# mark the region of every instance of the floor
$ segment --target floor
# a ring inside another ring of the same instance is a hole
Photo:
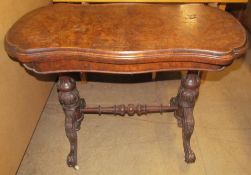
[[[235,61],[233,65],[220,72],[214,72],[208,73],[200,88],[200,94],[194,112],[196,124],[194,133],[191,140],[192,147],[197,157],[196,163],[187,165],[184,161],[181,133],[181,129],[177,125],[172,113],[161,114],[149,114],[145,116],[123,117],[108,115],[104,116],[92,115],[86,115],[82,124],[82,128],[78,133],[79,142],[78,161],[80,169],[77,171],[66,166],[65,160],[69,150],[69,144],[64,132],[64,114],[57,100],[57,93],[54,87],[17,174],[22,175],[66,175],[70,174],[101,175],[165,175],[169,174],[176,175],[220,175],[224,174],[233,175],[251,175],[251,169],[251,96],[251,48],[245,57]],[[90,75],[88,84],[78,82],[78,86],[81,96],[85,98],[88,105],[93,106],[100,104],[106,106],[117,104],[143,103],[150,104],[167,104],[170,98],[176,94],[179,83],[180,73],[159,73],[156,81],[150,81],[150,75],[128,76]]]

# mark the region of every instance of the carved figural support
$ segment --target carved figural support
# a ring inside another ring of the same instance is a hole
[[[82,103],[79,94],[78,90],[76,89],[76,85],[75,81],[71,77],[65,76],[60,76],[57,84],[59,101],[61,104],[65,113],[65,127],[66,135],[70,143],[70,152],[67,157],[67,163],[69,167],[73,167],[77,169],[78,169],[77,162],[77,132],[80,128],[81,120],[82,122],[83,118],[81,115],[80,108]]]
[[[191,163],[195,161],[196,158],[194,153],[191,148],[190,143],[190,139],[194,129],[194,120],[193,111],[195,104],[196,98],[198,97],[199,91],[200,80],[198,71],[188,71],[187,75],[181,80],[181,84],[177,97],[171,99],[171,104],[178,107],[174,114],[178,121],[178,126],[182,127],[183,146],[184,148],[185,156],[185,160],[187,163]]]

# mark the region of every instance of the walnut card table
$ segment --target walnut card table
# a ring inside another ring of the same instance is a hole
[[[21,63],[26,68],[37,73],[43,74],[69,72],[91,72],[128,74],[158,71],[177,71],[186,70],[187,74],[182,80],[176,97],[172,98],[169,105],[154,106],[142,105],[116,105],[112,107],[86,107],[84,99],[80,98],[74,79],[65,75],[60,76],[57,84],[59,99],[65,113],[65,131],[70,143],[70,152],[67,158],[68,166],[77,168],[77,132],[80,128],[83,115],[89,113],[123,115],[127,114],[131,116],[135,114],[141,115],[152,112],[168,112],[173,111],[178,122],[178,126],[182,128],[183,143],[186,163],[195,162],[196,157],[190,146],[190,140],[194,127],[193,111],[196,99],[199,93],[200,77],[200,71],[215,71],[222,70],[247,50],[247,38],[245,30],[238,21],[226,12],[208,6],[195,4],[180,5],[170,4],[149,4],[119,3],[117,4],[92,4],[88,5],[70,4],[60,4],[50,5],[35,10],[25,15],[12,26],[5,38],[5,48],[10,57]]]

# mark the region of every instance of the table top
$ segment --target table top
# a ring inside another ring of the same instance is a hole
[[[106,4],[88,5],[84,6],[75,4],[60,4],[50,5],[36,10],[24,16],[16,23],[15,23],[6,36],[5,40],[5,44],[8,54],[23,63],[77,60],[108,64],[138,64],[172,62],[181,63],[185,62],[206,64],[209,65],[225,66],[232,63],[233,59],[244,53],[247,46],[247,42],[245,29],[241,26],[237,20],[227,13],[218,9],[202,5],[172,5],[150,4],[126,4]],[[65,70],[72,70],[71,67],[64,66]],[[62,66],[61,69],[55,67],[56,71],[63,71]],[[176,65],[176,69],[182,68]],[[67,61],[63,64],[67,65]]]
[[[53,2],[91,2],[89,3],[96,2],[120,2],[118,3],[125,2],[145,2],[162,3],[194,3],[210,3],[214,2],[229,3],[248,3],[248,0],[53,0]]]

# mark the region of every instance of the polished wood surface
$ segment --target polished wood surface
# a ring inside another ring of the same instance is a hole
[[[241,26],[237,20],[227,13],[217,9],[203,5],[191,5],[129,4],[106,4],[92,5],[60,4],[50,5],[36,10],[22,17],[10,30],[5,39],[6,50],[10,55],[30,68],[41,72],[84,71],[117,72],[128,73],[176,69],[188,69],[211,70],[220,69],[226,65],[232,63],[233,59],[237,57],[245,51],[247,45],[245,29]]]
[[[215,2],[232,3],[246,3],[249,1],[247,0],[53,0],[53,2],[121,2],[145,2],[162,3],[172,2],[175,3],[208,3]]]

